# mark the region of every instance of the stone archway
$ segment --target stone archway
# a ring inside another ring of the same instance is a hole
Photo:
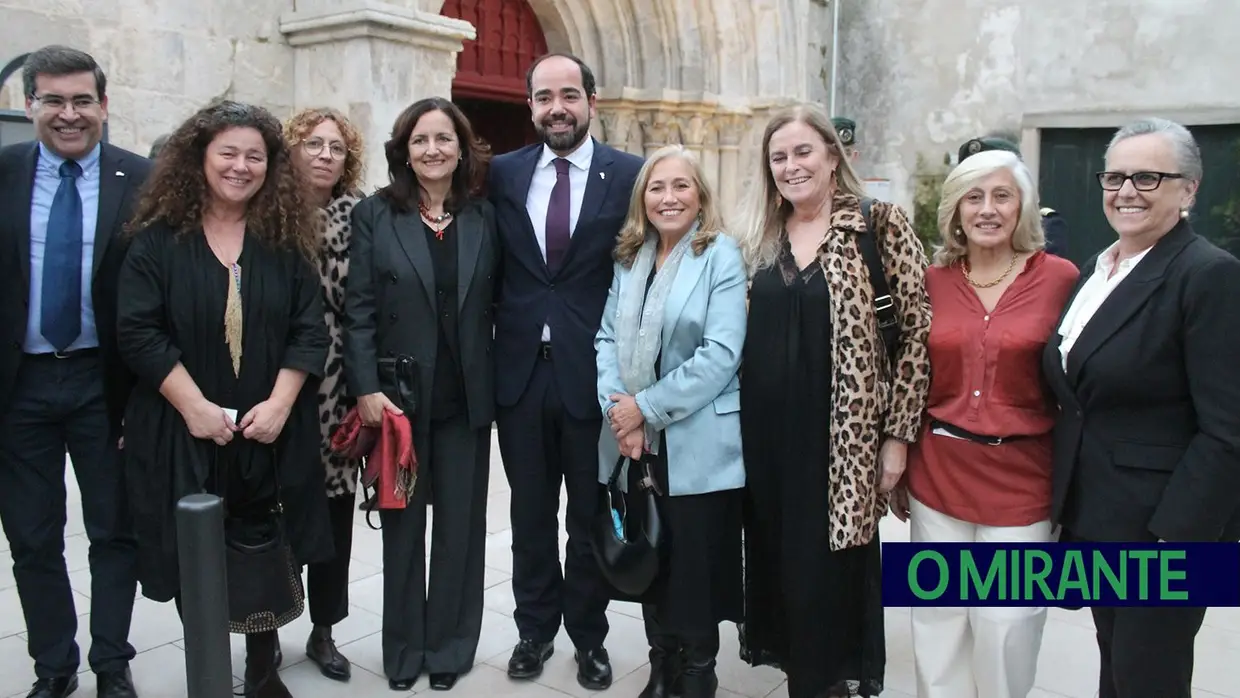
[[[470,22],[476,29],[477,39],[465,41],[456,62],[456,72],[452,82],[452,99],[468,117],[477,135],[490,145],[494,154],[508,152],[538,140],[527,107],[526,71],[533,60],[547,51],[547,43],[539,20],[525,0],[445,0],[441,12],[444,16]]]
[[[616,147],[644,155],[667,143],[683,143],[699,153],[722,202],[735,203],[757,169],[757,139],[771,109],[807,98],[822,68],[820,53],[810,48],[816,26],[825,6],[821,0],[517,0],[536,16],[549,50],[570,51],[585,60],[595,71],[599,87],[595,136]],[[367,132],[367,180],[375,184],[387,170],[382,144],[398,112],[419,97],[451,94],[462,45],[479,38],[474,23],[442,15],[445,0],[345,0],[298,0],[297,11],[281,17],[281,30],[294,50],[294,105],[330,103],[347,111]],[[325,96],[323,85],[334,86]]]
[[[757,139],[770,112],[786,103],[807,99],[811,82],[821,70],[807,46],[812,0],[621,0],[527,0],[541,25],[551,50],[571,51],[593,68],[599,87],[596,136],[618,148],[645,155],[668,143],[682,143],[696,152],[718,189],[720,200],[734,208],[757,166]]]
[[[21,70],[29,53],[24,53],[8,61],[0,71],[0,146],[30,140],[35,137],[35,128],[25,114],[25,97],[21,74]]]

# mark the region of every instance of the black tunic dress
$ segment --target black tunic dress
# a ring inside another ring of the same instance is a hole
[[[818,698],[825,695],[877,696],[882,688],[885,664],[879,543],[877,537],[867,546],[832,552],[829,545],[829,435],[832,363],[829,288],[818,260],[799,271],[786,241],[778,264],[761,271],[753,280],[750,295],[749,325],[743,357],[741,425],[748,484],[745,511],[746,603],[745,640],[751,664],[779,666],[788,676],[789,698]]]
[[[243,352],[239,377],[235,376],[224,333],[224,310],[232,274],[212,253],[201,231],[179,235],[159,224],[136,236],[122,270],[118,314],[118,341],[122,358],[138,377],[126,411],[124,451],[126,482],[139,548],[139,575],[144,595],[158,601],[169,601],[179,593],[174,513],[177,502],[186,495],[210,491],[223,497],[228,517],[241,517],[267,510],[276,498],[278,485],[290,542],[301,563],[327,561],[334,553],[327,517],[322,461],[318,458],[317,387],[325,368],[328,340],[317,273],[296,251],[273,249],[247,234],[240,259],[243,320]],[[275,443],[267,445],[245,439],[239,432],[226,448],[192,436],[179,412],[159,393],[159,387],[179,361],[209,402],[236,411],[238,420],[269,395],[282,368],[301,370],[309,375]]]

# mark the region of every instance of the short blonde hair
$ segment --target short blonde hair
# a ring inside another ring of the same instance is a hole
[[[332,197],[336,198],[346,194],[358,194],[360,185],[364,172],[364,139],[359,130],[340,112],[332,108],[322,107],[301,110],[288,119],[284,126],[284,134],[286,142],[291,149],[299,146],[319,124],[327,120],[335,122],[344,140],[347,150],[344,167],[340,178],[332,191]]]
[[[776,132],[790,123],[799,122],[809,126],[822,137],[829,151],[837,155],[839,161],[834,174],[834,192],[849,194],[862,198],[866,196],[865,187],[852,165],[847,151],[827,114],[818,106],[811,104],[800,104],[783,110],[772,117],[765,129],[761,146],[760,171],[755,184],[751,186],[742,226],[739,231],[740,247],[751,272],[770,266],[778,259],[783,226],[792,210],[791,204],[782,200],[770,170],[770,141]]]
[[[699,228],[691,244],[695,255],[701,255],[716,237],[724,231],[724,222],[713,191],[707,182],[699,160],[693,153],[682,145],[676,144],[661,147],[648,158],[639,172],[632,191],[628,213],[618,236],[614,256],[621,265],[630,268],[648,235],[657,234],[646,213],[644,195],[654,167],[667,158],[679,158],[690,166],[694,182],[698,190],[700,207]]]
[[[1017,252],[1031,252],[1045,248],[1045,238],[1041,221],[1038,192],[1030,171],[1016,154],[1002,150],[983,151],[967,158],[952,170],[944,182],[938,212],[938,226],[940,234],[940,244],[934,251],[934,265],[944,267],[949,266],[967,256],[967,240],[960,231],[959,205],[966,195],[984,178],[998,171],[1005,170],[1010,172],[1017,185],[1021,197],[1019,218],[1011,239],[1012,249]]]

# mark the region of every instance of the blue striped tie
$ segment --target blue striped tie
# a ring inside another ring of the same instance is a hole
[[[60,183],[51,206],[47,229],[43,266],[41,312],[41,333],[57,351],[63,351],[81,334],[81,290],[83,231],[83,205],[75,182],[82,174],[82,169],[75,161],[67,160],[59,168]]]

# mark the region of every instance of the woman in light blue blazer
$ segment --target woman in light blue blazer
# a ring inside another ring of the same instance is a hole
[[[669,549],[659,580],[641,599],[650,649],[651,677],[640,698],[715,696],[717,685],[715,670],[720,621],[740,622],[743,609],[741,536],[743,488],[746,482],[740,438],[738,373],[746,330],[746,272],[738,245],[723,232],[715,199],[693,154],[680,146],[668,146],[652,154],[638,176],[628,216],[617,242],[615,274],[596,341],[599,401],[605,418],[599,445],[600,482],[606,483],[621,452],[637,460],[649,452]]]

